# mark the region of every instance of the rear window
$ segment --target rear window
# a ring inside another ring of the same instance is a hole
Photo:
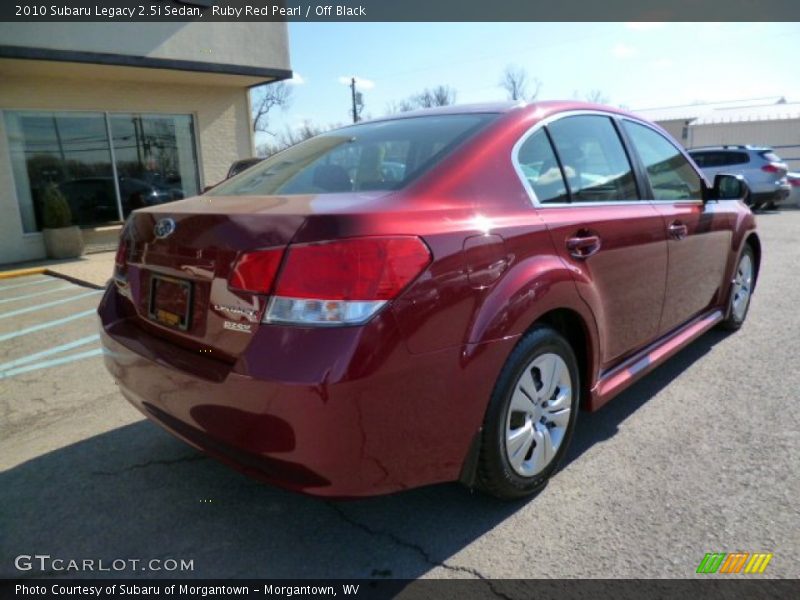
[[[782,162],[782,159],[778,155],[771,151],[764,151],[759,153],[761,157],[770,162]]]
[[[497,114],[461,114],[415,117],[355,125],[317,136],[272,156],[248,171],[218,186],[208,193],[214,196],[316,194],[399,189],[438,162],[462,142],[496,118]]]

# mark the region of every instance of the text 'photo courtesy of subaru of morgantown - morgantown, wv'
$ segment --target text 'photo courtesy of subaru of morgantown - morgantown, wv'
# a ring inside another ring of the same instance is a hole
[[[343,498],[383,494],[438,482],[457,481],[502,498],[523,497],[542,488],[565,456],[580,410],[594,411],[712,327],[739,328],[745,320],[759,271],[761,248],[753,214],[742,201],[749,192],[744,176],[718,172],[712,182],[663,129],[621,110],[576,101],[455,106],[405,113],[330,131],[277,153],[199,196],[135,210],[126,223],[117,254],[115,274],[99,306],[106,365],[126,398],[150,419],[209,455],[264,481],[312,495]]]

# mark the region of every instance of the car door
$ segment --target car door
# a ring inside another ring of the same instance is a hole
[[[660,132],[646,124],[624,118],[622,126],[647,176],[647,193],[661,216],[668,238],[667,246],[669,259],[666,297],[659,328],[659,334],[665,334],[704,311],[717,301],[731,244],[731,214],[729,201],[703,203],[701,177],[677,146]]]
[[[600,332],[603,367],[608,366],[654,339],[657,333],[665,289],[667,262],[666,237],[661,217],[650,202],[640,200],[635,175],[614,122],[609,115],[591,113],[565,116],[551,122],[528,137],[517,152],[518,169],[536,196],[540,215],[548,228],[557,251],[573,272],[579,294],[592,309]]]

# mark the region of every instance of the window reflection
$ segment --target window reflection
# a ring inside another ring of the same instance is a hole
[[[197,194],[199,186],[192,116],[188,115],[110,115],[107,122],[105,113],[6,111],[5,118],[11,161],[24,233],[41,231],[43,222],[42,194],[48,184],[55,183],[64,195],[71,209],[73,223],[84,228],[118,222],[134,209],[170,201]],[[112,133],[113,147],[109,139],[109,127]],[[118,176],[115,183],[114,165]]]

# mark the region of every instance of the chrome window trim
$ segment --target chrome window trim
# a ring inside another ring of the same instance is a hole
[[[594,202],[590,201],[547,203],[540,202],[528,180],[521,168],[518,159],[518,154],[521,147],[531,136],[548,125],[563,118],[588,115],[593,116],[601,116],[613,119],[627,120],[647,127],[663,137],[674,146],[672,142],[650,124],[635,118],[615,113],[588,109],[582,109],[559,112],[539,120],[516,141],[511,151],[511,159],[512,165],[529,197],[533,206],[538,209],[546,208],[629,206],[637,204],[678,204],[699,205],[703,204],[702,200],[664,200],[644,199]],[[687,152],[675,147],[686,158]],[[620,139],[620,143],[626,148],[624,140]],[[632,172],[636,169],[635,165],[631,164]],[[698,174],[702,181],[705,181],[703,175]]]

